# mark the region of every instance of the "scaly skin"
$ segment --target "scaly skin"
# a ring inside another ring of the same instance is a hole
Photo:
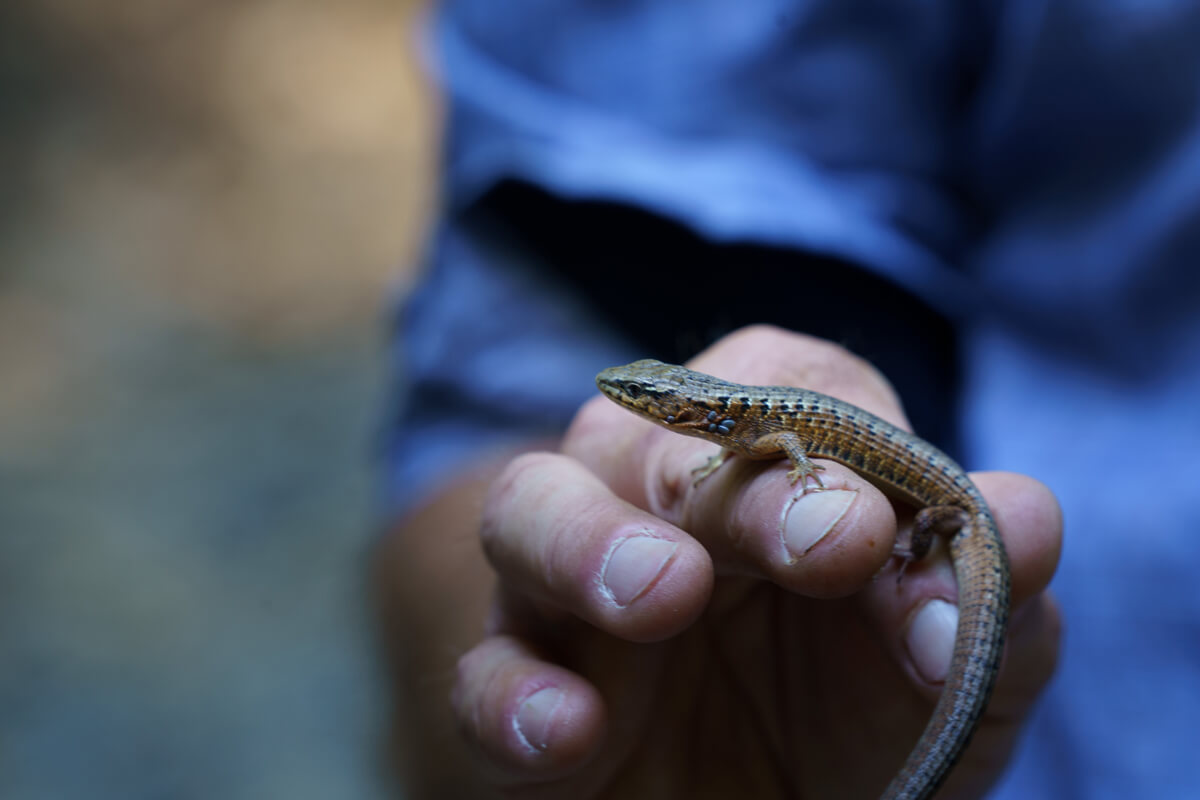
[[[808,456],[828,458],[848,466],[918,508],[911,548],[900,553],[909,559],[923,556],[934,533],[947,535],[958,588],[959,618],[951,664],[942,693],[930,720],[912,752],[883,795],[883,800],[920,800],[933,795],[964,751],[986,708],[999,667],[1009,607],[1010,577],[1006,553],[985,500],[960,466],[931,444],[858,407],[815,392],[789,387],[740,385],[660,361],[643,360],[602,371],[596,378],[599,389],[618,404],[673,431],[715,442],[725,450],[700,472],[699,480],[718,467],[729,452],[754,459],[789,458],[793,467],[788,476],[806,491],[809,477],[820,487],[819,468]]]

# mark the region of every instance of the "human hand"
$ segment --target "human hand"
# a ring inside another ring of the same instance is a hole
[[[489,781],[514,797],[877,797],[906,756],[927,720],[950,658],[954,618],[955,579],[945,556],[912,565],[900,584],[886,571],[896,533],[912,517],[851,470],[822,461],[825,491],[805,493],[791,508],[786,536],[779,533],[780,512],[794,495],[785,463],[735,459],[694,488],[691,474],[715,446],[658,429],[599,398],[583,407],[563,442],[562,454],[531,453],[514,460],[491,486],[481,525],[485,551],[498,577],[498,590],[485,637],[459,661],[454,711]],[[940,797],[979,796],[1003,767],[1024,715],[1053,670],[1058,644],[1058,611],[1045,589],[1057,562],[1062,526],[1053,496],[1034,480],[1006,472],[972,476],[990,504],[1012,560],[1013,602],[1007,657],[986,717]],[[836,396],[904,426],[904,415],[886,382],[864,362],[825,342],[769,328],[751,328],[728,336],[688,366],[742,383],[798,385]]]

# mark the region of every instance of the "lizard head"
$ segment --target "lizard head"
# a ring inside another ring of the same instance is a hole
[[[714,410],[714,401],[728,400],[719,396],[737,387],[683,367],[645,358],[623,366],[606,369],[597,376],[596,383],[602,393],[618,404],[643,417],[682,433],[718,441],[732,430],[733,421]]]
[[[679,391],[689,371],[685,368],[650,359],[643,359],[627,365],[608,368],[597,375],[596,382],[600,391],[615,402],[641,415],[657,421],[663,421],[677,413],[681,405]]]

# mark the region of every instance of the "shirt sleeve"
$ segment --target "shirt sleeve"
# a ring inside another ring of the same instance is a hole
[[[537,255],[506,240],[504,235],[474,222],[475,214],[466,214],[444,221],[428,252],[425,272],[418,287],[399,307],[393,340],[394,414],[384,433],[384,505],[390,513],[401,513],[457,470],[501,450],[561,434],[580,405],[594,393],[594,374],[603,366],[631,359],[635,349],[598,319],[578,296],[553,280],[554,271],[539,264]]]
[[[960,164],[964,105],[987,57],[983,4],[928,2],[845,0],[786,2],[778,0],[637,0],[615,4],[607,0],[458,0],[444,4],[431,32],[451,114],[445,176],[450,203],[466,207],[505,179],[524,180],[561,196],[624,202],[676,220],[715,242],[751,241],[828,256],[868,267],[947,311],[961,308],[970,299],[957,265],[969,221],[953,178]]]

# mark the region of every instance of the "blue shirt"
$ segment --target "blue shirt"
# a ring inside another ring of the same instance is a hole
[[[391,439],[388,486],[398,507],[412,502],[487,442],[497,446],[560,429],[592,389],[597,368],[646,355],[574,293],[495,234],[470,223],[470,209],[503,181],[520,180],[560,197],[626,203],[678,222],[712,243],[750,242],[845,260],[898,283],[955,321],[962,346],[964,459],[970,468],[1024,471],[1050,484],[1063,504],[1067,528],[1063,561],[1053,584],[1067,622],[1060,670],[1036,712],[997,798],[1192,798],[1200,791],[1195,727],[1200,710],[1200,191],[1200,6],[1178,0],[1097,3],[1086,0],[1011,0],[1005,3],[729,0],[459,0],[443,4],[432,33],[450,111],[443,218],[429,252],[428,276],[408,305],[396,346],[409,391],[422,392],[422,404],[404,405]]]

